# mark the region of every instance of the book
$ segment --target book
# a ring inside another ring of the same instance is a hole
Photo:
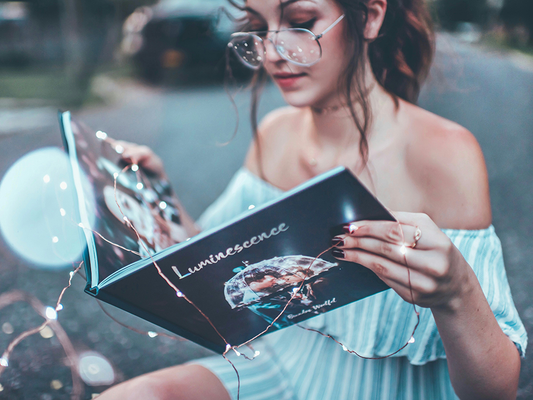
[[[382,291],[389,288],[372,271],[360,265],[335,259],[327,249],[331,247],[331,238],[343,232],[344,225],[357,220],[396,220],[348,169],[339,167],[314,178],[267,203],[254,208],[218,227],[203,232],[191,238],[186,238],[169,183],[151,176],[140,168],[134,171],[122,162],[120,142],[111,141],[104,132],[95,132],[66,112],[59,115],[65,146],[70,158],[79,208],[80,227],[87,245],[84,257],[87,279],[86,292],[96,298],[125,310],[219,353],[223,353],[228,343],[240,345],[269,328],[268,332],[276,331]],[[129,225],[128,220],[136,228],[136,233]]]

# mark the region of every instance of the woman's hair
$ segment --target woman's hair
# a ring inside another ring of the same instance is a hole
[[[363,36],[368,16],[367,0],[335,0],[343,10],[345,17],[347,50],[350,58],[346,68],[339,78],[339,88],[344,88],[345,101],[351,112],[352,119],[361,136],[360,143],[360,152],[363,159],[363,169],[366,165],[368,150],[367,134],[372,122],[372,111],[368,98],[369,88],[365,87],[364,79],[365,73],[364,45],[368,43],[368,59],[375,78],[384,89],[393,96],[397,108],[399,98],[416,104],[421,86],[428,74],[434,51],[434,36],[431,19],[424,0],[388,0],[387,11],[377,39],[369,40]],[[255,72],[252,81],[251,123],[254,135],[257,139],[257,111],[260,94],[266,80],[265,68],[261,68]],[[232,5],[241,8],[234,0],[229,0]],[[262,173],[262,164],[259,169]],[[259,161],[261,165],[260,152]]]

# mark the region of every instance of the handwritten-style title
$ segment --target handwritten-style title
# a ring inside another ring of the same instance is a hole
[[[285,223],[281,223],[280,225],[271,229],[269,233],[264,232],[245,241],[241,244],[237,244],[234,246],[226,249],[225,252],[220,252],[214,255],[212,254],[206,259],[200,262],[195,267],[188,268],[188,272],[184,274],[181,273],[176,266],[172,266],[172,269],[180,279],[184,278],[202,270],[205,266],[216,264],[222,259],[235,255],[241,252],[245,249],[247,249],[283,232],[288,230],[290,228]]]

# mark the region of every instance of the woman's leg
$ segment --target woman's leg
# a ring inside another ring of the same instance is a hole
[[[230,396],[221,382],[213,373],[203,366],[191,364],[171,367],[149,373],[119,384],[107,390],[98,397],[99,400],[202,400],[208,399],[211,400],[230,400]]]

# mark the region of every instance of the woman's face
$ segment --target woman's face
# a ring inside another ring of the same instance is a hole
[[[319,62],[309,67],[299,66],[287,61],[278,54],[269,40],[264,40],[267,54],[264,63],[264,67],[281,91],[286,101],[291,105],[297,107],[311,106],[316,107],[325,107],[334,105],[339,101],[338,92],[338,85],[339,77],[345,67],[348,58],[344,33],[345,21],[343,20],[319,39],[322,50],[322,57]],[[306,28],[318,36],[344,13],[334,0],[247,0],[246,9],[252,31],[275,30],[290,28]]]

